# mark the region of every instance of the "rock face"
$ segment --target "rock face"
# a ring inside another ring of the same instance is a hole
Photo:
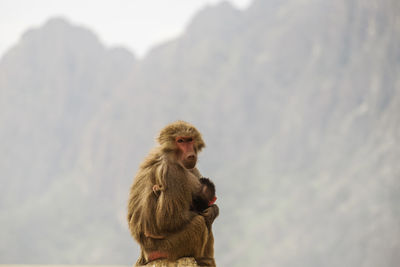
[[[400,134],[400,2],[396,0],[343,0],[333,1],[257,0],[246,10],[240,11],[225,3],[202,9],[191,22],[182,36],[153,49],[146,58],[138,62],[126,49],[106,49],[91,32],[59,19],[51,20],[41,28],[29,31],[0,61],[0,158],[0,225],[5,233],[0,242],[0,258],[9,263],[35,263],[52,262],[100,264],[115,263],[130,264],[137,258],[138,248],[129,236],[125,219],[125,207],[130,184],[139,163],[153,145],[154,136],[165,124],[178,119],[190,120],[203,134],[208,147],[200,156],[199,167],[204,175],[212,178],[216,184],[221,215],[214,224],[216,261],[219,266],[372,266],[395,267],[400,260],[400,190],[399,186]],[[27,240],[36,240],[32,247]]]

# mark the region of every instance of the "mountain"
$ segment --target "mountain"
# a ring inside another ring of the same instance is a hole
[[[129,236],[125,219],[128,190],[139,163],[153,145],[156,134],[166,123],[179,119],[190,121],[202,131],[207,147],[200,156],[199,169],[215,181],[221,213],[214,225],[216,261],[219,266],[393,266],[399,262],[400,236],[399,182],[400,138],[400,40],[399,3],[395,0],[342,0],[331,2],[316,0],[257,0],[245,10],[238,10],[226,3],[205,7],[191,21],[182,36],[156,47],[140,62],[125,49],[106,49],[93,34],[62,19],[52,19],[39,29],[31,30],[0,60],[0,123],[1,127],[0,162],[1,199],[0,224],[7,236],[0,244],[0,259],[6,263],[40,263],[133,264],[138,254],[138,247]]]
[[[19,43],[4,56],[0,63],[0,123],[1,127],[0,138],[4,141],[0,143],[1,211],[1,225],[5,227],[5,235],[0,243],[0,259],[5,262],[39,262],[72,262],[81,260],[75,254],[80,252],[84,246],[92,247],[93,240],[81,241],[83,231],[88,239],[92,227],[86,221],[99,211],[92,211],[94,199],[88,195],[85,180],[88,176],[72,176],[78,167],[77,162],[84,130],[93,120],[98,112],[107,105],[113,92],[111,89],[117,87],[130,73],[136,63],[134,56],[124,48],[106,49],[93,33],[86,29],[72,25],[63,19],[52,19],[41,28],[28,31],[21,39]],[[98,198],[94,203],[102,203]],[[64,250],[71,250],[65,255]],[[78,230],[71,233],[71,229]],[[82,242],[81,246],[75,245]]]

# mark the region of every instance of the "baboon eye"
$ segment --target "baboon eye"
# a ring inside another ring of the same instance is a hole
[[[187,142],[192,142],[193,140],[193,138],[187,138]]]
[[[177,142],[179,143],[183,143],[185,141],[182,139],[178,139]]]

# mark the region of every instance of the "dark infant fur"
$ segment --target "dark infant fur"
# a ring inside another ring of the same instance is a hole
[[[213,182],[208,178],[203,177],[199,179],[199,180],[202,186],[202,189],[200,193],[193,196],[192,205],[192,210],[193,210],[200,213],[202,212],[209,207],[209,203],[214,199],[215,195],[215,186]],[[205,192],[203,192],[203,187],[206,187]]]

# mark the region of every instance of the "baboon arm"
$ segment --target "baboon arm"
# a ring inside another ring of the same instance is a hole
[[[160,173],[159,182],[164,189],[159,195],[157,200],[154,214],[155,216],[157,227],[161,233],[175,232],[180,230],[185,225],[192,221],[192,220],[197,214],[190,209],[194,187],[193,189],[188,181],[188,172],[179,165],[177,164],[164,165]]]

